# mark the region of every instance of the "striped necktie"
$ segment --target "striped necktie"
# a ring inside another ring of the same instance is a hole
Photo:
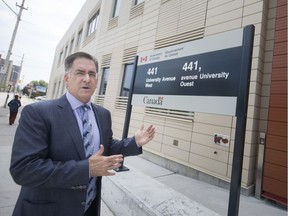
[[[94,146],[92,142],[93,138],[93,134],[91,120],[90,122],[88,111],[89,113],[90,107],[86,104],[85,104],[81,106],[80,113],[82,113],[83,133],[83,140],[85,151],[85,155],[87,159],[94,154]],[[94,199],[96,195],[96,178],[94,177],[90,177],[87,191],[86,200],[85,211],[88,209]]]

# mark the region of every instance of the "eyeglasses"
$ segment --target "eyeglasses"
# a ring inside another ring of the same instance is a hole
[[[98,78],[98,74],[96,72],[90,71],[87,73],[81,70],[77,70],[73,72],[72,72],[76,77],[83,78],[87,75],[85,74],[88,74],[89,78],[93,79],[97,79]]]

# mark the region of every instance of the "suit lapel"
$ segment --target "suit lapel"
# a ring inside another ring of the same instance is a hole
[[[85,159],[85,151],[83,146],[83,142],[82,138],[77,121],[69,103],[65,95],[58,100],[59,101],[58,106],[60,114],[60,115],[63,119],[63,123],[65,128],[68,132],[78,153],[80,158],[83,159]]]

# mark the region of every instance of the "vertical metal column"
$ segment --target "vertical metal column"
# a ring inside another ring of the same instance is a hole
[[[132,73],[131,83],[130,88],[127,105],[125,117],[124,128],[123,127],[122,139],[123,139],[127,138],[129,129],[131,114],[132,109],[132,105],[131,105],[133,93],[134,85],[136,74],[138,58],[138,56],[135,56],[134,61],[134,63]],[[128,168],[124,166],[124,159],[120,167],[117,169],[114,170],[117,172],[126,171],[130,171],[129,170]]]
[[[242,170],[244,150],[245,139],[246,121],[247,117],[248,101],[250,81],[251,67],[254,36],[254,32],[255,28],[253,25],[250,25],[245,27],[243,32],[242,55],[241,73],[240,77],[239,90],[237,100],[236,115],[237,117],[234,150],[233,155],[232,172],[230,190],[228,212],[228,216],[238,216],[239,210],[239,205],[241,186]]]

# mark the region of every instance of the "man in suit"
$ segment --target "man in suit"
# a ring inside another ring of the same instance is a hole
[[[123,160],[123,156],[137,155],[142,153],[141,147],[153,139],[156,129],[151,125],[146,129],[142,126],[133,137],[118,141],[113,139],[112,134],[110,112],[104,108],[93,104],[90,100],[97,86],[98,62],[89,54],[82,52],[77,52],[67,57],[65,61],[65,74],[64,79],[68,92],[59,99],[40,102],[27,105],[22,111],[17,130],[15,135],[12,152],[10,172],[15,182],[22,186],[14,211],[13,216],[88,216],[95,216],[100,215],[101,187],[101,177],[115,175],[111,170],[118,168]],[[92,147],[93,153],[87,156],[87,150],[83,147],[87,142]],[[91,194],[87,188],[94,186],[92,203],[87,201]],[[86,130],[85,125],[88,121],[90,130]],[[85,142],[87,132],[91,138]],[[85,121],[82,112],[86,113]],[[87,109],[83,111],[83,104]]]

